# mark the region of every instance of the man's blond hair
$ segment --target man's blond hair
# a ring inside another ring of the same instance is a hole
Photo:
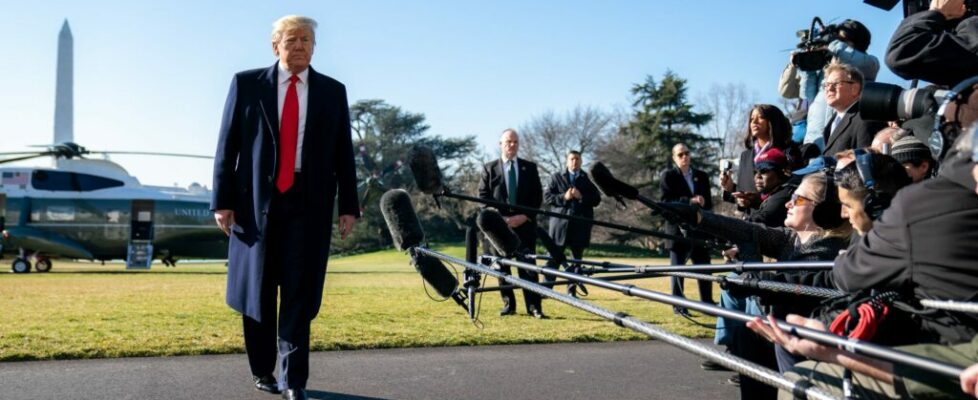
[[[306,28],[311,32],[313,39],[313,43],[315,43],[315,31],[318,25],[314,19],[308,17],[296,15],[288,15],[279,19],[273,23],[272,40],[273,44],[279,42],[286,31],[298,28]]]

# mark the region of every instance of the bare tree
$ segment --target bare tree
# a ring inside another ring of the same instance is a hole
[[[756,102],[758,97],[756,92],[748,90],[745,84],[741,83],[736,84],[730,83],[723,85],[714,83],[705,93],[700,93],[696,99],[697,105],[715,117],[704,126],[706,136],[722,140],[723,144],[720,153],[720,158],[730,158],[736,154],[739,140],[746,133],[750,109]]]
[[[592,106],[578,106],[561,116],[550,110],[533,118],[519,128],[522,155],[538,164],[541,170],[541,176],[547,176],[564,168],[566,155],[569,150],[577,150],[585,154],[585,158],[597,147],[597,143],[616,129],[611,114]]]

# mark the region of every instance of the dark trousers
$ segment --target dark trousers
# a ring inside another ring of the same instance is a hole
[[[256,376],[268,375],[274,371],[277,359],[279,365],[279,387],[284,390],[290,388],[296,389],[305,387],[309,373],[310,310],[307,310],[306,287],[310,279],[304,271],[310,267],[304,262],[302,247],[304,235],[304,198],[298,175],[295,185],[283,194],[275,193],[272,198],[268,219],[267,246],[261,297],[261,323],[244,315],[243,320],[245,345],[252,373]]]
[[[541,298],[538,293],[523,289],[523,295],[527,312],[529,314],[533,308],[542,312]],[[509,310],[515,310],[515,294],[513,289],[502,289],[500,291],[503,303],[503,308]],[[519,278],[535,283],[539,282],[538,274],[521,268],[516,268]],[[504,273],[510,275],[512,274],[512,267],[504,265],[500,265],[499,270]],[[523,262],[536,265],[534,260],[521,257],[516,260]],[[509,285],[504,280],[499,279],[499,285]]]
[[[580,260],[583,259],[583,255],[585,248],[584,246],[569,246],[566,245],[562,246],[557,246],[561,254],[565,253],[566,249],[569,248],[571,252],[572,258]],[[580,271],[580,264],[572,263],[568,263],[567,267],[567,271],[576,273]],[[544,275],[544,283],[551,283],[555,281],[555,277],[548,275]],[[576,289],[576,285],[572,283],[567,285],[568,293],[574,293]],[[550,263],[549,261],[547,266],[552,267]]]
[[[693,246],[691,250],[680,249],[679,251],[674,250],[670,250],[670,263],[673,265],[685,265],[688,258],[692,260],[693,264],[710,264],[710,258],[707,248],[700,246]],[[712,282],[703,280],[698,280],[698,286],[701,298],[703,302],[714,303],[712,295]],[[684,279],[680,277],[671,277],[671,291],[674,296],[684,297]]]

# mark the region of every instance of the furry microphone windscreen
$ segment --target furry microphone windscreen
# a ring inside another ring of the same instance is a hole
[[[619,196],[633,200],[637,198],[639,193],[638,189],[615,178],[607,167],[602,162],[597,162],[592,167],[590,171],[591,177],[596,186],[600,189],[603,194],[610,197],[615,197]]]
[[[415,146],[412,150],[409,159],[410,168],[415,178],[416,184],[423,193],[431,195],[439,194],[443,191],[442,176],[434,152],[431,148],[424,146]]]
[[[484,234],[498,254],[508,258],[514,257],[518,254],[521,243],[520,239],[507,224],[500,213],[496,209],[486,208],[480,211],[476,221],[478,227]]]
[[[380,205],[383,216],[396,247],[400,250],[404,251],[422,244],[425,240],[425,235],[415,211],[408,193],[402,189],[393,189],[386,192],[381,198]]]

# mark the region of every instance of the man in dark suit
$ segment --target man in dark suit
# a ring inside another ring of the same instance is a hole
[[[540,208],[542,200],[542,188],[536,163],[517,157],[520,139],[514,129],[506,129],[500,137],[501,158],[485,164],[479,187],[479,198],[493,200],[526,207]],[[527,254],[535,254],[536,232],[535,215],[503,208],[499,210],[509,226],[520,238],[522,251]],[[544,318],[539,295],[527,290],[523,290],[527,313],[536,318]],[[499,313],[503,316],[515,314],[515,295],[512,289],[500,290],[504,306]],[[538,274],[518,268],[518,274],[520,278],[538,283]],[[511,273],[511,266],[500,266],[503,273]],[[535,263],[531,260],[521,259],[525,262]],[[491,245],[483,247],[491,250]],[[500,279],[501,285],[506,283]]]
[[[551,206],[552,212],[584,218],[593,219],[593,210],[601,201],[600,193],[585,172],[581,169],[582,163],[581,153],[575,150],[568,152],[566,160],[566,170],[552,175],[545,194],[545,202]],[[582,259],[584,250],[590,243],[592,224],[553,217],[549,220],[549,234],[562,253],[568,247],[574,259]],[[575,297],[577,284],[568,284],[568,293]],[[544,280],[553,281],[553,277],[547,276]]]
[[[834,63],[826,67],[823,85],[827,105],[835,110],[835,114],[823,132],[824,146],[822,156],[833,156],[837,153],[851,149],[869,147],[872,143],[875,134],[887,126],[884,121],[866,121],[859,114],[859,101],[864,82],[863,75],[858,69],[847,64]]]
[[[678,143],[672,149],[672,158],[676,167],[664,171],[660,177],[661,201],[666,202],[682,202],[690,204],[695,204],[706,210],[712,209],[712,202],[709,176],[705,172],[692,168],[691,154],[686,144]],[[685,265],[688,258],[695,264],[710,264],[709,250],[703,246],[693,245],[685,241],[668,241],[667,246],[670,250],[670,263],[674,265]],[[713,304],[712,291],[712,282],[699,280],[698,285],[702,301]],[[673,277],[671,281],[671,290],[673,295],[683,297],[683,277]],[[666,232],[675,235],[681,235],[679,227],[674,224],[667,223]],[[681,315],[688,315],[686,308],[674,307],[674,313]],[[690,238],[703,238],[694,232],[690,232]]]
[[[233,77],[224,111],[215,159],[212,208],[218,225],[229,237],[227,304],[242,314],[245,345],[256,389],[281,394],[287,399],[305,399],[311,321],[317,316],[320,307],[331,238],[334,196],[338,199],[339,229],[344,239],[351,231],[359,214],[349,114],[345,88],[340,82],[314,71],[310,66],[315,40],[316,21],[306,17],[286,16],[274,23],[271,46],[279,62],[269,68],[240,72]],[[278,380],[273,374],[277,359],[279,363]]]

